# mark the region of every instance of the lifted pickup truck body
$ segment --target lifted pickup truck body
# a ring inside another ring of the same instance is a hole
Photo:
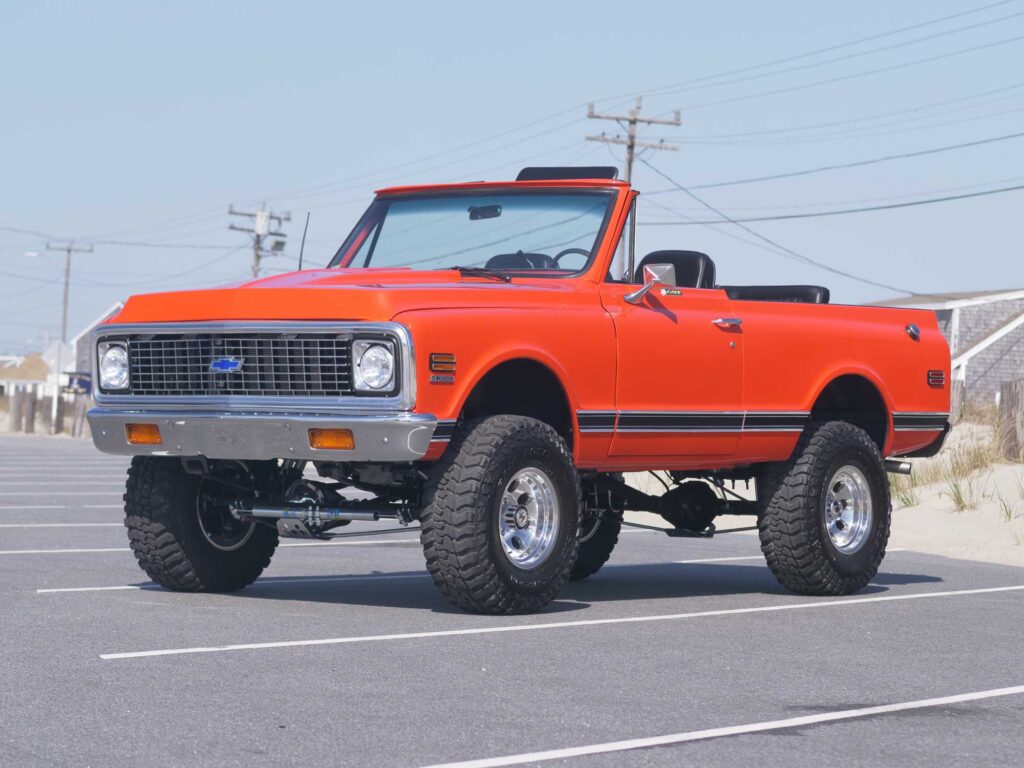
[[[242,466],[256,497],[273,498],[283,518],[295,517],[303,533],[325,534],[328,526],[314,514],[286,514],[326,503],[309,497],[357,486],[404,505],[400,520],[429,517],[435,485],[470,430],[489,418],[511,416],[545,425],[565,446],[582,490],[619,499],[595,511],[584,500],[577,515],[596,515],[597,525],[641,504],[616,473],[662,469],[699,499],[711,499],[684,478],[753,479],[768,488],[770,471],[796,459],[801,439],[822,424],[843,423],[863,431],[880,457],[922,456],[937,451],[949,427],[949,351],[932,313],[906,309],[829,305],[825,288],[716,286],[712,260],[690,251],[656,252],[641,261],[632,249],[634,191],[622,182],[600,177],[383,189],[328,268],[300,271],[214,289],[137,296],[96,332],[98,366],[121,364],[101,357],[113,346],[125,349],[127,382],[120,390],[101,385],[89,417],[95,444],[105,452],[183,459],[187,474],[211,480],[226,460]],[[250,464],[293,474],[302,500],[262,489]],[[434,568],[439,585],[459,604],[477,610],[534,610],[544,602],[454,597]],[[268,526],[251,514],[252,500],[227,505],[242,526]],[[296,480],[307,460],[339,487]],[[888,518],[888,488],[872,515]],[[613,263],[628,264],[627,279],[613,279]],[[363,377],[387,379],[377,391]],[[764,517],[764,503],[744,510]],[[141,441],[128,425],[142,425]]]

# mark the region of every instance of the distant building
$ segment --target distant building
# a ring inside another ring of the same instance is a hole
[[[1005,381],[1024,379],[1024,289],[933,295],[913,295],[877,303],[881,305],[935,310],[941,330],[950,344],[954,378],[965,382],[964,389],[967,399],[992,401]]]
[[[45,385],[50,375],[50,369],[39,354],[29,354],[20,356],[0,356],[0,396],[9,394],[15,385],[30,385],[35,384],[41,387]]]

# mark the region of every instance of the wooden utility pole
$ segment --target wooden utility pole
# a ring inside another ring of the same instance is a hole
[[[229,215],[247,217],[253,220],[253,227],[241,227],[231,223],[228,229],[250,233],[253,237],[253,256],[252,273],[254,277],[258,277],[260,272],[261,260],[267,256],[279,253],[284,249],[286,234],[280,231],[283,222],[291,221],[291,213],[278,214],[272,211],[264,204],[256,211],[250,212],[234,210],[233,206],[229,206]],[[279,239],[273,241],[269,252],[264,250],[263,243],[265,237],[274,237]],[[272,232],[271,228],[272,223],[276,227]]]
[[[640,113],[642,106],[642,98],[638,97],[634,108],[629,111],[627,115],[609,115],[599,114],[595,111],[593,102],[588,107],[588,119],[613,120],[619,123],[625,132],[625,136],[616,135],[610,136],[603,133],[598,136],[587,136],[586,140],[612,144],[624,145],[626,150],[625,182],[631,182],[633,164],[637,147],[648,149],[678,151],[677,146],[660,141],[656,143],[637,141],[637,125],[658,125],[681,126],[681,112],[676,110],[672,119],[649,117],[643,117]]]
[[[629,111],[627,115],[608,115],[596,113],[593,102],[588,105],[588,119],[613,120],[619,123],[625,132],[625,136],[618,135],[610,136],[603,133],[598,136],[586,136],[586,140],[610,144],[624,145],[626,149],[625,170],[624,181],[631,183],[633,165],[637,148],[645,149],[679,151],[677,146],[660,141],[656,143],[637,141],[637,125],[658,125],[681,126],[681,112],[676,110],[672,119],[652,117],[643,117],[640,113],[642,106],[642,97],[637,97],[635,107]],[[613,273],[621,273],[622,268],[632,269],[632,264],[622,265],[625,255],[620,248],[614,259],[612,269]],[[635,242],[635,217],[631,216],[629,222],[629,237],[631,242]],[[632,278],[627,274],[626,279]]]
[[[69,291],[72,253],[93,253],[93,246],[76,246],[73,239],[64,245],[54,245],[47,241],[46,249],[52,251],[63,251],[65,255],[61,327],[61,334],[57,352],[55,376],[55,385],[51,409],[51,421],[53,433],[58,433],[62,427],[59,415],[59,405],[61,401],[62,386],[63,348],[67,341],[67,330],[69,299]]]

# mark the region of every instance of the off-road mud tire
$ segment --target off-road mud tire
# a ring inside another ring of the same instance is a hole
[[[205,537],[199,525],[196,508],[200,480],[197,476],[186,473],[178,459],[159,457],[135,457],[129,469],[125,496],[125,520],[130,546],[140,566],[153,581],[168,589],[193,592],[234,592],[254,582],[269,564],[278,543],[277,530],[258,524],[243,545],[232,551],[217,550]]]
[[[879,448],[864,430],[849,422],[811,422],[804,431],[789,461],[768,469],[758,487],[760,508],[759,529],[761,547],[770,568],[781,584],[794,592],[807,595],[847,595],[859,591],[874,577],[884,556],[890,530],[891,504],[888,480]],[[843,554],[833,546],[825,527],[825,504],[826,486],[839,468],[850,463],[862,471],[868,481],[873,507],[871,524],[864,545],[852,555]]]
[[[421,538],[427,567],[436,585],[451,603],[469,612],[492,614],[521,614],[539,611],[553,599],[568,580],[577,557],[580,499],[580,482],[565,441],[548,424],[524,416],[498,415],[471,421],[458,427],[444,456],[433,467],[425,489],[421,523]],[[514,473],[527,466],[543,468],[555,485],[559,506],[559,523],[553,550],[544,562],[532,570],[521,570],[506,557],[498,536],[501,495]]]
[[[579,550],[576,562],[570,574],[570,580],[575,581],[583,580],[599,571],[608,560],[617,543],[621,528],[621,520],[612,516],[607,516],[602,518],[597,528],[590,537],[579,543]]]

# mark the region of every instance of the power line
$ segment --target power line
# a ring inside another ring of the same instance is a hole
[[[113,246],[138,247],[172,249],[222,250],[231,246],[223,244],[194,244],[129,241],[103,240],[95,240],[94,243],[98,245]]]
[[[825,201],[818,200],[812,203],[794,203],[767,205],[729,205],[728,210],[734,214],[740,211],[785,211],[799,209],[819,209],[833,207],[860,205],[918,198],[924,196],[934,196],[947,193],[993,187],[997,185],[1007,185],[1024,181],[1024,176],[1017,175],[983,182],[935,188],[893,195]],[[692,211],[702,210],[694,206],[683,209],[666,207],[658,204],[645,193],[639,200],[641,204],[654,206],[681,215],[683,210]]]
[[[774,221],[813,218],[904,208],[974,198],[1024,190],[1024,184],[1020,184],[982,191],[882,205],[814,212],[738,218],[730,218],[715,210],[723,219],[718,221],[710,220],[695,220],[691,222],[644,222],[649,226],[682,226],[690,224],[717,224],[749,222]],[[681,190],[692,195],[688,190]]]
[[[778,95],[835,83],[893,71],[1005,45],[1024,39],[1024,34],[974,46],[893,65],[810,82],[798,85],[764,91],[684,106],[686,111],[724,105],[767,96]]]
[[[784,64],[794,61],[855,46],[864,43],[937,24],[954,19],[982,12],[1011,3],[1016,0],[1001,0],[998,2],[992,3],[911,25],[887,31],[802,53],[718,73],[690,79],[647,90],[619,95],[623,97],[633,97],[639,95],[663,95],[659,92],[686,86],[780,64]]]
[[[31,235],[43,239],[52,238],[52,236],[37,230],[4,226],[0,226],[0,230],[14,233]]]
[[[807,63],[783,69],[723,81],[672,89],[649,95],[665,96],[671,94],[726,86],[822,66],[874,54],[902,48],[913,45],[1006,21],[1024,15],[1024,11],[1014,13],[980,22],[935,33],[918,38],[819,61]]]
[[[783,173],[718,182],[707,183],[691,187],[691,189],[709,189],[796,177],[844,169],[871,165],[894,160],[907,159],[961,149],[1006,141],[1024,137],[1024,131],[965,142],[906,153],[895,154],[840,164],[833,164]],[[654,190],[647,195],[662,194],[678,191],[677,189]]]
[[[655,167],[644,158],[639,158],[647,167],[686,194],[697,202],[723,219],[722,223],[729,223],[734,225],[796,260],[862,283],[899,293],[912,294],[913,291],[860,276],[831,266],[799,253],[763,235],[735,219],[731,218]],[[676,222],[680,224],[696,224],[702,222],[696,221]],[[643,224],[651,225],[651,221]]]
[[[793,133],[824,128],[849,125],[853,123],[868,122],[885,118],[925,111],[948,105],[981,98],[1024,88],[1024,82],[1019,82],[1008,86],[937,102],[933,102],[899,110],[819,123],[808,124],[783,128],[715,134],[691,135],[681,141],[690,142],[711,141],[737,139]],[[966,105],[956,109],[921,117],[926,120],[940,115],[973,108],[1007,98],[1002,98],[971,105]]]
[[[888,136],[939,129],[1011,114],[1016,114],[1024,111],[1024,107],[1017,107],[939,122],[922,123],[922,120],[930,120],[941,115],[936,115],[918,120],[895,121],[887,125],[900,125],[908,122],[920,124],[889,130],[876,130],[887,126],[881,125],[872,128],[861,128],[848,131],[836,131],[823,134],[761,142],[762,145],[772,146],[798,144],[822,143]]]

